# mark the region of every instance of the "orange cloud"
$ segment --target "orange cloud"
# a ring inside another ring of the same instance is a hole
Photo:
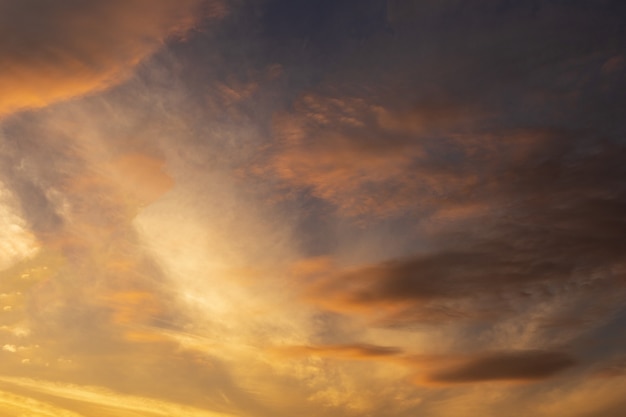
[[[280,138],[278,152],[271,162],[271,170],[290,185],[310,190],[313,195],[332,202],[345,212],[355,215],[374,211],[384,213],[393,212],[406,205],[401,191],[406,189],[403,177],[415,157],[423,153],[420,145],[407,144],[401,136],[393,137],[384,144],[379,141],[379,135],[384,134],[375,122],[382,110],[361,99],[320,97],[307,94],[298,105],[296,114],[277,117],[274,129]]]
[[[21,0],[0,3],[0,59],[2,66],[0,73],[0,116],[22,109],[39,108],[58,101],[68,99],[104,89],[122,81],[138,63],[160,47],[167,38],[183,34],[194,25],[199,17],[204,17],[201,0],[152,0],[70,1]],[[219,13],[221,9],[215,7],[206,9],[214,15]]]
[[[494,149],[500,138],[482,142],[464,132],[485,118],[482,112],[439,100],[426,100],[410,106],[385,107],[378,104],[379,98],[364,99],[359,97],[305,94],[298,100],[293,113],[280,115],[275,118],[274,129],[278,139],[275,155],[271,159],[269,171],[285,181],[288,186],[306,190],[315,196],[332,203],[344,214],[351,216],[370,216],[385,217],[417,210],[427,211],[451,194],[476,187],[480,181],[479,172],[469,172],[464,164],[450,170],[441,147],[447,145],[458,147],[457,152],[467,153],[477,159],[485,156],[481,151],[489,150],[488,156],[503,149]],[[514,145],[519,147],[524,135],[517,135]],[[442,134],[449,137],[442,146],[440,138]]]
[[[121,187],[132,200],[136,200],[140,204],[147,204],[154,201],[171,188],[174,184],[173,180],[163,171],[164,161],[141,154],[125,154],[116,159],[112,165],[112,174]]]

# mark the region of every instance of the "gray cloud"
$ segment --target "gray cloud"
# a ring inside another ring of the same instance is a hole
[[[507,380],[528,381],[545,379],[575,365],[576,361],[570,356],[561,352],[531,351],[520,351],[518,352],[502,352],[483,355],[472,358],[461,364],[435,371],[427,376],[427,380],[434,383],[442,383],[447,384]]]

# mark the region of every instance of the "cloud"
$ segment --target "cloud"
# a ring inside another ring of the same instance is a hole
[[[121,155],[111,162],[109,169],[114,180],[123,190],[126,198],[130,200],[135,200],[137,205],[145,205],[155,201],[174,186],[174,181],[163,171],[164,161],[148,155],[136,153],[130,153]]]
[[[271,170],[293,186],[308,190],[316,197],[330,201],[344,213],[352,216],[371,215],[387,216],[415,209],[420,205],[427,206],[436,193],[457,181],[456,187],[467,186],[473,178],[454,178],[444,172],[438,173],[426,166],[429,155],[428,148],[433,142],[421,137],[434,134],[444,126],[448,129],[471,122],[470,117],[460,108],[440,102],[424,102],[409,110],[394,112],[369,100],[356,97],[326,97],[315,95],[306,95],[295,105],[299,114],[276,117],[275,128],[278,141],[278,153],[271,162]]]
[[[462,1],[412,2],[416,11],[390,10],[393,32],[340,23],[354,1],[311,3],[263,40],[264,25],[281,18],[285,1],[245,2],[217,29],[171,45],[153,60],[142,59],[193,24],[168,12],[201,3],[155,1],[145,14],[129,10],[144,1],[98,3],[99,11],[117,9],[125,22],[102,16],[115,35],[86,19],[110,46],[84,50],[90,65],[76,88],[64,83],[71,65],[39,50],[33,56],[71,97],[88,96],[39,111],[14,114],[18,105],[9,103],[2,125],[1,180],[15,197],[0,214],[24,230],[8,238],[38,245],[39,256],[3,275],[3,332],[17,352],[4,351],[5,375],[33,377],[4,381],[35,399],[60,403],[83,415],[190,414],[178,404],[258,416],[317,415],[505,415],[519,405],[524,414],[541,415],[532,386],[501,381],[541,381],[546,392],[573,383],[600,354],[582,342],[604,340],[591,331],[572,344],[562,333],[599,329],[624,300],[624,149],[618,120],[622,66],[613,21],[593,7],[580,19],[581,2],[546,1],[538,9],[503,1],[481,0],[474,9]],[[73,52],[73,25],[57,27],[50,42]],[[263,159],[264,178],[243,178],[238,168]],[[578,363],[564,348],[585,360],[564,379],[547,380]],[[43,106],[67,97],[40,90]],[[30,254],[17,244],[9,264]],[[322,14],[325,29],[315,33],[315,13]],[[125,78],[137,61],[144,62],[135,78]],[[341,42],[328,42],[323,32],[342,35]],[[61,22],[66,14],[50,13],[40,15]],[[150,23],[162,19],[164,30],[147,28]],[[91,95],[125,79],[124,86]],[[73,3],[85,11],[96,3]],[[376,2],[360,1],[363,12]]]
[[[0,60],[3,64],[0,74],[0,89],[3,93],[0,99],[0,117],[21,109],[40,108],[54,102],[80,96],[107,88],[125,79],[136,65],[162,45],[169,37],[182,35],[200,19],[220,11],[215,2],[211,2],[212,7],[204,7],[207,3],[200,0],[159,0],[151,1],[143,0],[81,1],[65,0],[52,2],[44,0],[4,1],[0,6]]]
[[[449,384],[494,381],[533,381],[545,379],[575,365],[576,361],[566,353],[558,352],[534,351],[521,351],[517,352],[501,352],[479,355],[462,360],[460,364],[435,370],[426,376],[426,380],[431,383]]]
[[[25,221],[19,214],[19,206],[11,192],[0,182],[0,271],[6,270],[13,265],[18,262],[35,255],[39,249],[37,241],[33,234],[29,231]]]
[[[624,414],[626,406],[623,395],[626,384],[626,378],[599,379],[595,378],[582,378],[542,392],[534,398],[536,409],[546,416],[560,416],[593,417],[603,416],[618,417]]]
[[[492,381],[536,381],[546,379],[578,364],[577,360],[567,353],[555,351],[531,350],[516,350],[475,353],[470,355],[462,354],[411,354],[400,348],[357,343],[352,344],[293,346],[278,348],[274,352],[287,358],[310,357],[318,357],[334,359],[371,361],[381,361],[391,364],[402,365],[413,372],[417,371],[419,375],[413,379],[417,384],[440,385],[461,384]]]
[[[617,378],[626,376],[626,355],[621,355],[614,359],[606,361],[601,367],[595,371],[595,376],[602,378]]]
[[[322,74],[273,117],[274,143],[270,144],[264,174],[279,183],[279,197],[292,198],[307,209],[324,212],[301,233],[324,237],[328,245],[313,255],[325,255],[292,270],[292,280],[306,302],[330,312],[328,316],[389,331],[443,335],[451,340],[442,351],[503,349],[503,353],[456,356],[451,362],[437,361],[421,375],[428,384],[452,385],[467,381],[543,380],[573,366],[577,362],[559,349],[580,347],[577,337],[600,328],[624,307],[625,281],[626,224],[621,213],[626,209],[624,125],[618,115],[624,108],[623,82],[623,40],[617,37],[619,22],[608,5],[591,9],[578,2],[516,3],[484,0],[475,8],[454,2],[389,2],[393,35],[378,34],[373,40],[338,50]],[[297,354],[326,357],[360,356],[322,347],[318,354],[313,347],[297,349]],[[401,360],[401,355],[371,357],[371,361]],[[581,33],[574,42],[562,33]],[[589,362],[601,360],[590,352]],[[415,10],[399,10],[410,3]],[[394,344],[383,337],[375,342]],[[361,226],[357,232],[345,224]]]
[[[0,381],[10,386],[22,388],[50,396],[54,398],[69,399],[112,408],[118,410],[124,410],[158,416],[184,415],[192,417],[222,417],[231,416],[232,414],[206,410],[156,399],[122,394],[101,387],[85,386],[78,386],[70,384],[57,383],[44,380],[35,380],[24,378],[16,378],[2,377]],[[66,415],[70,416],[75,414],[65,411]]]
[[[394,347],[382,346],[367,344],[357,343],[353,344],[323,345],[301,346],[291,346],[274,349],[276,353],[289,357],[310,356],[316,356],[342,359],[365,360],[374,360],[378,358],[382,359],[399,355],[403,353],[402,349]]]
[[[452,204],[465,205],[467,197],[489,198],[489,181],[496,180],[503,169],[518,177],[532,172],[515,172],[508,166],[533,163],[530,157],[552,152],[552,140],[548,138],[544,148],[542,137],[559,130],[573,141],[581,132],[618,141],[624,130],[613,121],[625,104],[623,95],[614,93],[625,85],[618,75],[623,73],[620,58],[624,45],[615,35],[620,23],[608,6],[589,10],[579,3],[548,2],[544,4],[512,5],[502,1],[488,0],[475,9],[466,7],[462,2],[392,2],[389,7],[390,15],[408,19],[412,24],[398,24],[396,36],[380,35],[369,43],[336,51],[338,63],[325,73],[324,83],[314,89],[301,91],[289,109],[275,116],[274,131],[277,142],[269,162],[269,171],[285,182],[286,188],[295,188],[334,205],[343,216],[371,219],[412,215],[417,218],[430,217],[436,210],[448,210]],[[576,36],[576,42],[562,33],[591,34]],[[439,22],[435,27],[428,16]]]
[[[459,164],[439,167],[452,180],[444,186],[448,195],[432,203],[435,215],[466,205],[477,205],[469,217],[437,222],[434,215],[422,229],[431,240],[431,249],[406,257],[363,266],[318,274],[319,278],[305,289],[306,296],[315,302],[340,311],[363,310],[379,317],[395,317],[392,321],[413,316],[413,320],[492,316],[507,312],[516,301],[522,304],[533,303],[554,291],[580,294],[584,291],[597,291],[599,304],[612,299],[611,293],[625,291],[622,255],[626,249],[626,225],[620,213],[626,208],[626,175],[621,162],[626,150],[621,144],[595,142],[577,133],[549,131],[524,133],[516,144],[516,150],[508,153],[485,137],[477,146],[484,151],[475,156],[472,142]],[[455,183],[468,175],[481,179],[474,186],[454,187]],[[497,152],[499,158],[492,157],[489,152]]]
[[[47,402],[35,400],[34,398],[22,396],[0,390],[0,411],[9,415],[34,415],[44,417],[84,417],[84,415],[74,412],[64,408],[52,405]]]

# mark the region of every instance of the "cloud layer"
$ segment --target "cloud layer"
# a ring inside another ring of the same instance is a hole
[[[0,413],[55,415],[241,415],[257,417],[484,416],[592,417],[623,414],[626,272],[626,210],[625,73],[624,1],[442,1],[322,0],[205,1],[201,0],[60,1],[26,0],[0,4],[0,290]]]

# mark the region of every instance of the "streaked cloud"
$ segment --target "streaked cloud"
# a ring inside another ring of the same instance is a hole
[[[402,353],[401,349],[393,347],[379,346],[364,344],[348,344],[346,345],[307,346],[293,346],[277,349],[277,353],[289,356],[318,356],[334,358],[357,359],[374,359],[378,357],[382,358],[387,357],[396,356]]]
[[[116,84],[127,78],[136,65],[160,47],[165,40],[172,36],[181,36],[201,18],[222,13],[223,9],[214,2],[212,6],[206,7],[201,0],[172,1],[168,0],[146,1],[141,0],[104,2],[98,1],[75,2],[65,0],[53,3],[37,0],[3,2],[0,8],[0,58],[4,64],[0,81],[0,89],[3,93],[0,103],[0,116],[17,110],[43,107],[51,103],[99,91]]]

